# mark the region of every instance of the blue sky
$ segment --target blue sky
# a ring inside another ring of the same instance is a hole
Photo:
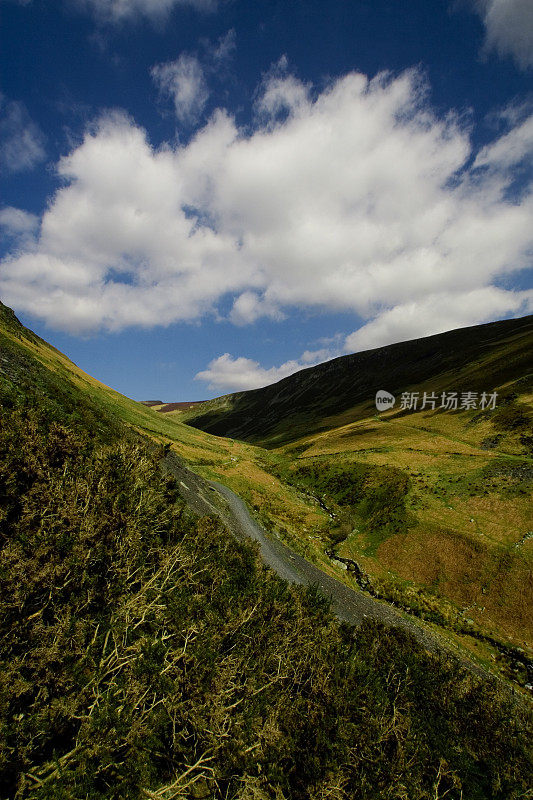
[[[0,0],[0,230],[0,297],[29,326],[97,378],[135,399],[190,400],[268,384],[298,369],[341,354],[533,311],[531,256],[533,239],[532,148],[533,4],[528,0],[291,0]]]

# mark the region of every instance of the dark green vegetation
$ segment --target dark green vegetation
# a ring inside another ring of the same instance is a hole
[[[264,468],[280,480],[266,484],[272,496],[252,501],[268,516],[287,543],[323,564],[325,555],[340,577],[393,602],[409,613],[439,625],[445,635],[480,659],[483,665],[522,686],[533,683],[533,540],[530,529],[533,516],[533,316],[454,331],[344,357],[296,373],[270,387],[218,398],[179,416],[202,430],[239,437],[262,447]],[[435,394],[471,392],[479,399],[476,407],[451,409],[420,407],[424,392]],[[293,490],[293,514],[274,513],[272,497],[289,485]],[[390,390],[398,399],[393,409],[377,415],[374,400],[377,389]],[[400,398],[402,392],[418,393],[419,408],[402,410]],[[496,407],[482,407],[481,395],[496,392]],[[302,504],[316,509],[303,521]],[[339,559],[353,571],[341,573]]]
[[[427,654],[407,633],[369,622],[357,631],[339,625],[315,591],[287,586],[261,565],[255,548],[237,543],[215,518],[193,518],[180,499],[177,482],[159,469],[170,442],[188,429],[125,399],[79,372],[69,361],[21,326],[5,307],[0,306],[0,792],[1,800],[109,800],[113,798],[210,798],[249,800],[441,799],[524,798],[533,778],[530,753],[531,723],[523,698],[475,677],[452,660]],[[354,507],[373,527],[403,524],[408,481],[400,470],[353,465],[319,472],[304,464],[298,479],[311,490],[330,494],[342,509]],[[186,447],[213,446],[208,438],[194,431]],[[140,429],[167,443],[158,450],[136,433]],[[352,481],[364,496],[352,494]],[[370,488],[381,493],[378,505]]]
[[[453,496],[473,496],[486,495],[493,492],[498,494],[503,498],[510,499],[522,496],[531,496],[533,485],[533,464],[523,463],[519,460],[499,457],[471,474],[455,478],[453,485]],[[437,495],[441,494],[445,499],[451,494],[449,482],[442,481],[441,484],[436,484],[435,491]]]
[[[431,389],[462,391],[491,391],[495,387],[521,376],[531,368],[531,336],[533,332],[533,315],[521,319],[507,320],[452,331],[420,339],[341,357],[299,372],[265,388],[229,395],[203,404],[189,414],[188,424],[218,435],[230,436],[270,447],[277,447],[305,436],[332,428],[340,423],[327,420],[350,409],[359,408],[349,421],[375,413],[373,405],[376,392],[384,388],[396,395],[410,387],[420,388],[417,383]]]
[[[370,533],[381,533],[386,536],[398,532],[405,531],[408,521],[405,505],[405,500],[409,487],[409,477],[402,470],[384,466],[374,466],[363,463],[354,462],[347,464],[339,464],[318,459],[309,464],[299,465],[285,478],[318,493],[329,505],[332,501],[343,509],[351,511],[353,522],[362,523]]]
[[[107,413],[90,394],[81,391],[74,386],[67,369],[63,372],[50,370],[32,355],[22,344],[28,342],[39,349],[53,351],[53,348],[20,324],[11,310],[0,303],[0,403],[3,408],[22,408],[38,403],[41,417],[44,421],[63,420],[73,429],[88,430],[104,442],[124,435],[124,427],[117,422],[113,414]]]
[[[406,510],[406,502],[412,479],[400,469],[357,462],[338,463],[321,457],[302,464],[297,462],[290,470],[277,468],[279,477],[316,497],[334,516],[329,532],[331,546],[327,551],[333,558],[343,560],[354,574],[359,586],[374,596],[387,601],[417,617],[436,624],[442,628],[490,642],[499,652],[498,659],[506,676],[524,685],[530,678],[522,651],[506,647],[496,639],[484,635],[464,619],[456,606],[427,589],[419,588],[415,591],[404,592],[401,585],[388,578],[370,578],[355,561],[339,557],[338,546],[355,531],[368,542],[365,548],[361,548],[364,555],[374,556],[380,544],[396,534],[405,534],[417,519]],[[501,460],[482,468],[476,477],[454,484],[455,496],[462,492],[471,496],[497,488],[506,497],[530,493],[533,480],[533,467],[525,467],[518,462]],[[508,573],[521,556],[502,547],[499,553],[499,570]],[[444,481],[442,490],[438,485],[433,489],[437,496],[442,492],[445,497],[448,486]],[[493,487],[491,478],[496,479]],[[502,474],[506,480],[502,483]],[[512,664],[515,674],[510,669]]]
[[[526,713],[492,686],[485,685],[452,662],[426,654],[406,633],[368,623],[356,632],[338,625],[314,591],[289,587],[262,566],[253,548],[236,543],[215,520],[190,518],[171,479],[162,477],[155,456],[134,443],[104,447],[56,422],[49,424],[32,411],[2,411],[0,432],[1,540],[0,797],[5,798],[249,798],[514,798],[523,797],[532,776]]]
[[[61,421],[75,430],[88,431],[101,442],[119,441],[136,431],[159,441],[187,441],[194,448],[201,447],[201,439],[197,432],[163,415],[152,413],[149,408],[118,393],[86,374],[65,356],[20,323],[11,310],[0,302],[0,404],[6,408],[20,408],[38,406],[41,417],[49,421]]]

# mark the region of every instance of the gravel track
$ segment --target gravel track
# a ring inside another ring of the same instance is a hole
[[[414,635],[426,649],[435,652],[444,650],[438,641],[419,626],[402,616],[390,606],[365,594],[357,589],[353,589],[326,573],[286,546],[277,539],[271,538],[259,524],[251,516],[245,503],[227,487],[217,482],[210,483],[226,501],[232,519],[226,522],[232,531],[237,534],[239,539],[248,537],[259,543],[262,560],[281,577],[290,582],[317,586],[320,592],[330,599],[333,611],[340,620],[356,626],[360,625],[364,618],[374,618],[384,623],[402,627]]]
[[[340,620],[358,627],[365,617],[375,619],[387,625],[399,626],[412,634],[425,649],[433,653],[455,657],[471,672],[491,681],[497,681],[501,687],[505,687],[515,698],[527,703],[528,699],[500,679],[459,652],[447,641],[413,620],[402,615],[391,606],[366,594],[357,588],[353,589],[326,573],[289,548],[276,538],[269,536],[265,530],[251,515],[244,501],[224,485],[214,481],[209,482],[187,469],[175,454],[169,454],[164,461],[164,468],[178,480],[180,492],[190,508],[200,515],[217,515],[237,540],[244,541],[251,539],[258,543],[262,560],[282,578],[292,583],[306,585],[316,585],[320,592],[330,600],[334,613]]]

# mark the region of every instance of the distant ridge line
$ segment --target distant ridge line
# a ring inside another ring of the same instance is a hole
[[[272,384],[259,388],[221,396],[208,402],[187,420],[187,424],[218,436],[225,436],[271,447],[289,443],[308,434],[326,430],[339,423],[339,415],[352,410],[352,415],[344,418],[344,423],[375,413],[374,399],[377,391],[386,390],[397,397],[406,390],[492,391],[494,387],[522,378],[531,372],[533,345],[533,314],[524,317],[497,321],[458,329],[342,356],[300,370]]]
[[[177,410],[182,410],[187,409],[205,401],[186,401],[184,402],[177,402],[165,404],[160,408],[156,410],[161,413],[166,413]],[[152,405],[156,405],[154,402]]]

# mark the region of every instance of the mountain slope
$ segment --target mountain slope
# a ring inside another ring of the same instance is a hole
[[[317,555],[328,553],[332,564],[350,566],[347,579],[396,603],[411,614],[433,620],[488,662],[501,658],[490,642],[495,639],[526,651],[529,659],[526,671],[517,663],[501,664],[502,671],[512,679],[531,684],[533,673],[533,537],[530,529],[533,516],[533,317],[465,329],[341,358],[301,372],[264,389],[224,397],[204,405],[189,422],[215,432],[228,432],[269,448],[270,469],[281,484],[310,499],[331,515],[327,521],[303,522],[289,530],[287,522],[278,516],[275,528]],[[444,410],[440,406],[403,410],[398,399],[394,409],[378,414],[373,401],[377,389],[386,389],[398,396],[402,392],[436,392],[497,392],[496,408]]]
[[[107,442],[123,438],[128,432],[139,433],[162,443],[176,441],[185,452],[190,452],[199,458],[203,453],[224,452],[219,440],[194,430],[169,415],[156,415],[145,405],[124,396],[84,372],[62,353],[21,324],[11,309],[0,303],[0,403],[7,408],[26,408],[39,407],[40,413],[50,420],[60,421],[75,429],[89,432],[99,440]]]
[[[367,800],[404,796],[506,800],[523,796],[532,778],[528,749],[531,723],[522,703],[461,669],[455,661],[429,655],[402,631],[366,622],[356,631],[339,627],[316,592],[288,586],[262,567],[255,551],[234,541],[213,519],[193,519],[185,511],[177,483],[163,476],[152,451],[139,446],[137,431],[187,452],[220,458],[233,450],[209,436],[128,400],[84,374],[64,356],[23,327],[5,307],[0,307],[0,793],[1,800],[51,800],[83,797],[89,800],[208,798],[215,800],[338,800],[355,795]]]
[[[269,447],[278,447],[304,435],[337,427],[340,415],[352,412],[343,422],[358,420],[375,413],[374,400],[377,390],[385,389],[396,395],[413,387],[430,390],[489,391],[507,382],[523,377],[531,368],[531,354],[533,350],[533,314],[520,319],[500,321],[449,332],[337,358],[331,361],[301,371],[267,387],[228,395],[203,404],[185,417],[190,425],[217,435],[233,437]]]

